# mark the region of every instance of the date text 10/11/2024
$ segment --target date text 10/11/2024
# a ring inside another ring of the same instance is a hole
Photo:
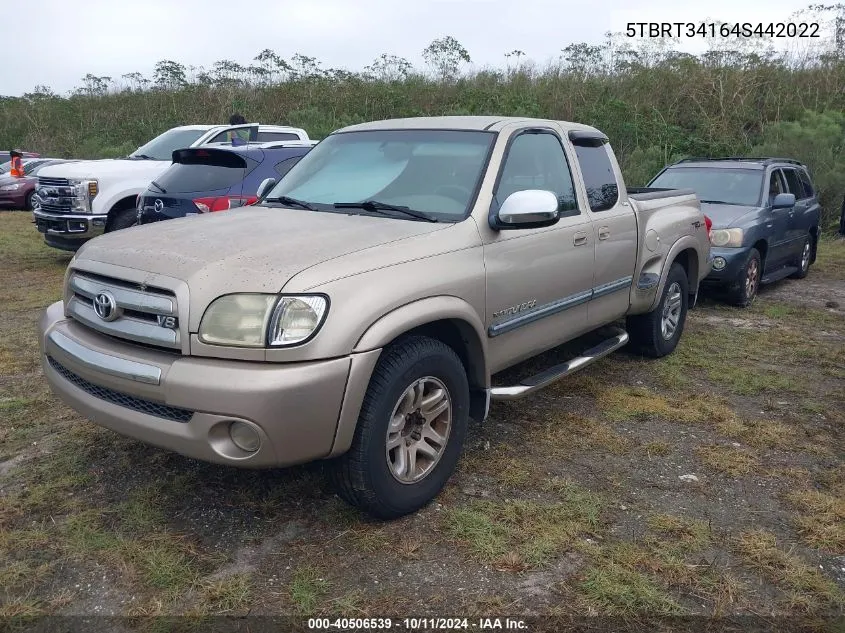
[[[625,35],[630,38],[693,38],[697,37],[708,38],[810,38],[821,38],[819,23],[814,22],[793,23],[789,22],[771,23],[711,23],[703,22],[699,23],[685,22],[627,22],[626,26]]]
[[[467,618],[405,618],[401,619],[381,618],[309,618],[308,623],[308,629],[321,631],[340,630],[385,630],[396,629],[410,631],[439,630],[516,630],[527,631],[528,626],[523,620],[510,618],[480,618],[471,620]]]

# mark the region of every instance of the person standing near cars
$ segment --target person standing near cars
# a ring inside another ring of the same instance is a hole
[[[233,131],[229,133],[229,140],[233,146],[243,145],[248,144],[237,134],[239,133]],[[246,125],[247,123],[246,119],[239,113],[235,113],[230,117],[229,124],[232,125]]]
[[[22,159],[22,153],[18,150],[14,149],[10,151],[11,163],[10,175],[13,177],[23,178],[25,175]]]

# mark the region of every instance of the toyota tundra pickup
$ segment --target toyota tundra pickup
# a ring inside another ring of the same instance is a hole
[[[102,233],[122,229],[134,224],[136,220],[136,198],[172,164],[172,155],[174,150],[205,145],[217,145],[230,142],[235,135],[246,141],[266,142],[285,140],[308,141],[308,136],[304,129],[281,126],[246,124],[231,126],[209,125],[192,125],[173,128],[156,137],[125,158],[82,161],[47,167],[40,171],[35,201],[39,207],[33,214],[36,228],[42,233],[47,244],[58,249],[74,251],[86,241]]]
[[[560,121],[494,117],[445,117],[388,120],[346,127],[325,138],[277,183],[267,182],[257,206],[136,227],[95,238],[77,251],[66,272],[63,300],[48,307],[39,322],[43,370],[54,392],[82,415],[117,432],[201,460],[249,468],[279,467],[324,458],[341,497],[378,518],[393,518],[418,510],[438,494],[455,468],[471,420],[484,421],[492,400],[521,399],[629,343],[646,356],[661,357],[675,350],[702,280],[710,271],[708,226],[696,196],[687,190],[627,191],[607,137],[593,127]],[[591,332],[601,340],[579,355],[510,385],[492,381],[500,371]]]

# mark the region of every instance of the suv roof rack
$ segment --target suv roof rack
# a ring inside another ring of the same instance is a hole
[[[804,166],[803,162],[794,159],[774,157],[754,157],[732,156],[726,157],[693,157],[679,160],[675,164],[691,162],[698,162],[739,161],[760,163],[766,165],[774,163],[784,163]]]

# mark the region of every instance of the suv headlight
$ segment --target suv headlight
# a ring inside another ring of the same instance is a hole
[[[743,229],[732,228],[730,229],[713,229],[711,232],[711,236],[710,240],[712,245],[718,247],[741,247],[743,240]]]
[[[322,295],[233,294],[220,297],[211,303],[202,318],[198,334],[199,340],[206,344],[248,347],[280,347],[300,344],[312,338],[318,331],[325,319],[328,307],[328,298]]]
[[[87,213],[91,213],[91,202],[98,193],[98,181],[95,179],[69,179],[69,184],[73,190],[72,205],[73,210]]]

